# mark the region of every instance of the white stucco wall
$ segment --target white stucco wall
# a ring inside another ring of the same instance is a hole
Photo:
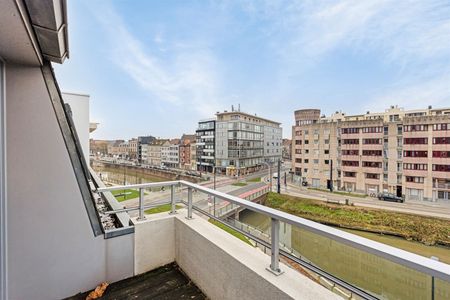
[[[72,111],[72,115],[74,122],[78,135],[83,151],[84,156],[87,162],[89,162],[89,125],[90,121],[89,112],[90,96],[86,94],[82,94],[72,93],[63,92],[62,95],[64,102],[69,104]]]

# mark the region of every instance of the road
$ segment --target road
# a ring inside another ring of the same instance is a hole
[[[281,193],[295,196],[308,198],[323,201],[338,201],[343,204],[347,198],[356,206],[386,210],[404,213],[414,214],[418,215],[450,219],[450,205],[434,203],[408,202],[400,203],[381,201],[376,198],[367,197],[363,198],[341,195],[325,192],[311,190],[301,187],[295,186],[291,183],[286,186],[282,185]]]

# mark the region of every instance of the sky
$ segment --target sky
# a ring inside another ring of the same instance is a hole
[[[171,138],[179,137],[184,133],[194,133],[199,119],[212,118],[217,111],[229,110],[239,104],[242,111],[277,121],[282,123],[284,137],[290,137],[296,109],[319,108],[325,116],[339,110],[349,114],[382,111],[394,104],[407,109],[434,107],[450,107],[450,2],[438,0],[344,0],[340,1],[304,0],[264,0],[216,1],[166,0],[162,1],[132,0],[78,0],[68,2],[68,18],[70,58],[61,65],[55,65],[55,72],[62,91],[90,94],[90,121],[101,123],[91,137],[98,139],[127,139],[143,135]]]

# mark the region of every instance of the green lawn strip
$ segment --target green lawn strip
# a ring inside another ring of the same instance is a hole
[[[209,219],[208,221],[218,227],[232,235],[250,245],[253,246],[249,239],[245,236],[239,232],[213,219]]]
[[[167,212],[171,210],[171,204],[165,204],[149,209],[145,210],[144,212],[147,214],[154,214],[158,213]],[[177,205],[176,204],[176,209],[181,209],[182,207],[183,206]]]
[[[336,191],[330,192],[330,190],[326,189],[310,187],[307,189],[312,190],[314,190],[324,192],[332,193],[341,195],[354,197],[365,198],[368,196],[364,194],[350,193],[351,192]]]
[[[261,177],[255,177],[257,178],[248,179],[247,182],[260,182],[261,181]]]
[[[245,186],[248,184],[244,182],[238,182],[231,184],[234,186],[241,186],[239,187]]]
[[[138,190],[130,189],[127,189],[123,190],[115,190],[111,192],[115,197],[117,201],[121,202],[127,200],[133,199],[139,197],[139,192]],[[147,193],[143,193],[146,195],[147,195]]]
[[[394,235],[402,237],[408,240],[413,240],[428,245],[440,244],[441,245],[450,246],[450,220],[422,216],[375,209],[371,209],[327,203],[315,200],[273,193],[269,193],[266,200],[266,205],[310,220],[325,224],[347,228]]]

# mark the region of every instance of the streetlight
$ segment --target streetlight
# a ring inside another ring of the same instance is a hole
[[[267,165],[269,172],[268,174],[270,183],[269,185],[270,187],[270,191],[272,191],[272,177],[271,164],[270,164],[267,162],[261,162],[266,165]]]

